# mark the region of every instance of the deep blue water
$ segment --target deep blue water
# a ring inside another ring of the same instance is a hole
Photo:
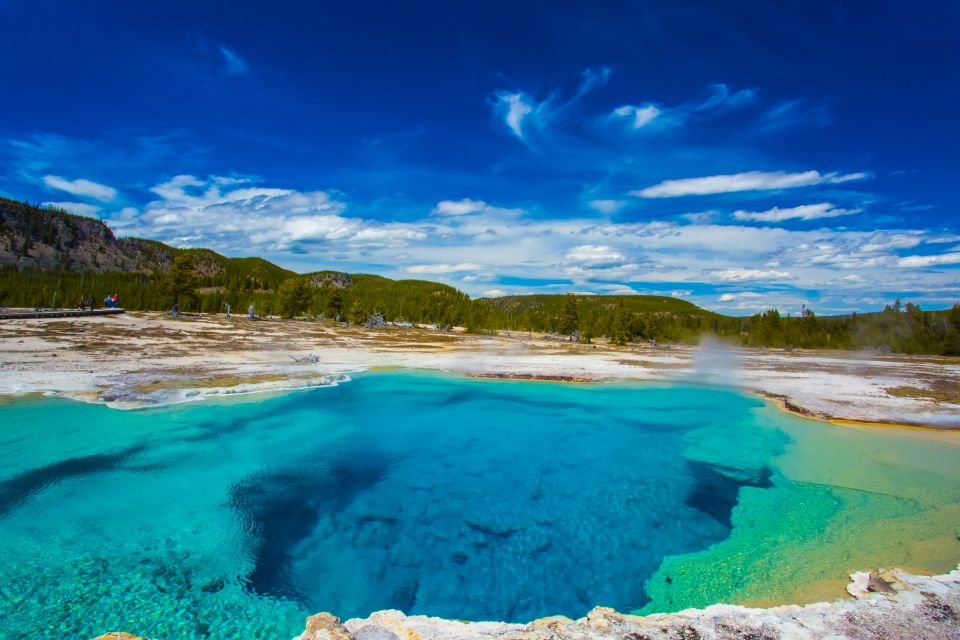
[[[580,617],[598,603],[628,611],[646,604],[645,583],[666,556],[704,549],[730,534],[730,514],[742,486],[768,487],[772,477],[766,462],[781,451],[787,436],[755,420],[759,401],[730,391],[684,386],[571,385],[471,380],[418,373],[376,373],[337,386],[273,397],[125,412],[58,399],[25,399],[0,408],[0,454],[5,462],[0,483],[0,637],[16,637],[24,627],[89,637],[110,629],[125,629],[153,637],[186,638],[207,636],[288,637],[302,629],[302,617],[323,609],[346,619],[386,608],[454,618],[525,621],[552,613]]]

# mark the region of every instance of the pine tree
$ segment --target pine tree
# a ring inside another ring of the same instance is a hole
[[[185,254],[180,254],[175,257],[171,265],[160,281],[160,289],[163,294],[172,297],[173,306],[178,309],[182,297],[197,301],[197,278],[194,268],[192,256]]]
[[[343,310],[343,292],[341,288],[334,286],[331,291],[327,302],[327,310],[329,317],[335,320],[339,319]]]
[[[305,278],[299,277],[297,278],[290,278],[281,283],[277,290],[277,294],[279,298],[279,303],[283,313],[286,317],[291,319],[309,307],[313,296],[313,291],[311,286]]]
[[[567,335],[571,335],[579,329],[579,321],[578,306],[576,296],[569,292],[566,296],[564,309],[560,323],[560,333]]]
[[[359,325],[363,324],[367,319],[367,315],[359,298],[355,298],[352,303],[349,316],[351,324]]]
[[[630,330],[630,326],[631,318],[624,305],[622,299],[616,310],[614,317],[610,336],[615,345],[626,345],[629,341],[631,337]]]

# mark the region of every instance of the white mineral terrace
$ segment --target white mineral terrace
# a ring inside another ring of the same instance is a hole
[[[781,400],[781,406],[818,417],[881,423],[899,423],[951,429],[960,428],[960,358],[920,357],[833,351],[788,351],[733,348],[712,342],[699,346],[577,344],[537,334],[510,332],[479,336],[423,329],[391,327],[373,330],[302,321],[258,322],[214,316],[197,319],[172,319],[158,313],[132,313],[115,317],[0,321],[0,394],[56,393],[87,401],[104,402],[120,408],[197,399],[206,396],[307,387],[331,383],[352,372],[378,368],[415,368],[484,376],[572,380],[680,381],[730,385]]]

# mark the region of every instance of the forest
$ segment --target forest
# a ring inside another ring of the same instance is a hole
[[[696,343],[705,335],[744,346],[786,348],[864,349],[882,352],[960,356],[960,304],[947,310],[925,311],[913,303],[889,305],[880,312],[842,316],[818,316],[808,308],[800,317],[783,316],[776,309],[746,317],[730,317],[710,312],[683,300],[659,296],[532,295],[474,299],[448,285],[420,280],[392,280],[380,276],[331,272],[297,275],[265,271],[248,262],[231,263],[221,277],[199,276],[188,268],[177,283],[176,261],[166,273],[83,272],[0,269],[0,306],[37,308],[74,307],[92,295],[98,307],[105,296],[117,293],[121,307],[132,310],[169,311],[176,302],[182,312],[225,313],[229,304],[234,314],[245,314],[252,304],[257,315],[317,320],[329,318],[361,325],[372,315],[383,315],[384,320],[466,327],[471,333],[503,330],[571,335],[576,331],[584,342],[603,337],[620,344],[633,342]]]

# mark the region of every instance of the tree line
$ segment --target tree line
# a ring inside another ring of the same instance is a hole
[[[257,259],[228,260],[223,270],[197,269],[195,255],[188,251],[178,253],[164,274],[0,269],[0,307],[71,308],[92,296],[98,304],[108,295],[118,294],[120,305],[130,310],[169,310],[175,305],[183,312],[224,313],[228,307],[243,315],[252,304],[257,315],[326,319],[361,324],[375,314],[387,320],[466,327],[471,333],[503,330],[578,335],[583,342],[604,338],[616,343],[696,343],[704,334],[744,346],[782,348],[864,349],[912,354],[960,355],[960,304],[948,310],[924,311],[917,304],[897,302],[876,313],[820,317],[807,308],[797,317],[783,316],[775,309],[745,317],[731,317],[709,312],[686,301],[660,296],[533,295],[473,300],[450,285],[418,280],[394,280],[372,275],[349,275],[332,272],[298,275]]]

